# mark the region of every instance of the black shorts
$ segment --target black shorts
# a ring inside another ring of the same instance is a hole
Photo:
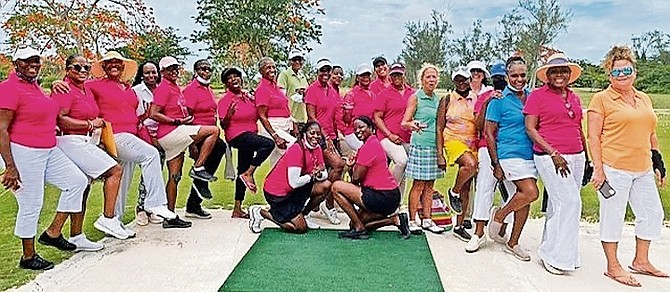
[[[291,191],[285,196],[276,196],[264,191],[264,196],[270,207],[269,211],[275,221],[279,223],[285,223],[290,221],[300,214],[304,209],[306,203],[309,199],[311,194],[313,183],[309,183]]]
[[[400,204],[401,196],[400,192],[398,188],[391,190],[375,190],[370,188],[362,187],[362,200],[365,208],[370,211],[376,213],[384,215],[390,215],[396,211]]]

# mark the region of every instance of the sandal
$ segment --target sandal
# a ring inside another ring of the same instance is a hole
[[[255,184],[251,182],[246,180],[243,175],[239,175],[238,177],[243,183],[247,189],[253,193],[255,193],[257,192],[257,188]]]
[[[604,272],[604,275],[609,278],[617,282],[627,286],[634,287],[640,287],[642,286],[635,278],[630,275],[622,275],[616,276],[612,275],[607,272]]]
[[[649,276],[661,278],[670,278],[670,275],[667,274],[657,269],[654,271],[647,271],[636,268],[631,265],[627,266],[631,271],[631,273]]]

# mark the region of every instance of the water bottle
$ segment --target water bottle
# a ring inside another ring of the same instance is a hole
[[[91,143],[96,146],[100,144],[101,140],[102,130],[102,128],[95,128],[92,132],[91,139]]]

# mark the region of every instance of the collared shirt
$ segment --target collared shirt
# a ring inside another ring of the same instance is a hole
[[[344,128],[340,129],[344,135],[348,135],[354,133],[353,121],[356,117],[365,116],[373,119],[373,115],[376,107],[376,95],[369,90],[365,90],[359,86],[355,86],[354,88],[349,91],[346,95],[344,99],[344,103],[350,104],[354,105],[351,111],[352,122],[351,120],[349,124],[343,124]]]
[[[217,105],[215,101],[214,93],[210,87],[202,84],[196,80],[194,80],[182,91],[188,108],[192,110],[194,118],[193,125],[199,125],[216,126],[216,115]]]
[[[24,146],[36,148],[51,148],[56,146],[56,140],[55,136],[56,122],[59,111],[59,107],[56,101],[46,96],[37,82],[28,82],[18,77],[15,73],[11,73],[6,81],[0,82],[0,109],[4,109],[13,111],[13,118],[9,125],[8,132],[10,141]]]
[[[460,141],[462,142],[473,150],[476,150],[477,134],[475,123],[474,106],[477,100],[477,95],[470,91],[467,97],[463,97],[455,91],[450,93],[448,107],[446,111],[446,122],[443,134],[445,143],[449,141]]]
[[[325,168],[323,153],[320,146],[310,150],[307,146],[301,145],[304,141],[300,141],[290,146],[283,156],[279,160],[276,165],[267,176],[264,183],[264,191],[274,196],[283,197],[293,190],[289,182],[288,168],[297,167],[301,168],[301,175],[308,175],[318,166]]]
[[[359,150],[357,152],[355,165],[365,166],[368,169],[361,181],[361,186],[367,187],[376,190],[392,190],[398,188],[398,184],[388,168],[387,156],[377,137],[372,135],[366,139],[366,140]]]
[[[237,108],[230,120],[224,127],[225,137],[226,141],[229,141],[246,132],[258,133],[258,128],[257,124],[258,118],[258,114],[253,97],[249,93],[243,92],[244,98],[228,90],[218,103],[218,109],[219,119],[223,121],[229,108],[233,102],[237,102]]]
[[[292,68],[288,68],[279,74],[277,82],[278,87],[285,88],[286,96],[291,96],[295,94],[299,88],[308,88],[308,81],[306,76],[301,72],[303,71],[294,72]],[[307,117],[305,103],[301,102],[296,102],[289,98],[289,105],[292,119],[297,122],[303,123],[307,121]]]
[[[262,78],[254,93],[256,105],[257,107],[262,106],[268,106],[267,117],[276,117],[287,118],[291,116],[288,105],[289,105],[289,99],[280,89],[277,84],[266,79]]]
[[[593,96],[589,105],[588,111],[600,114],[604,117],[602,131],[600,137],[603,163],[613,168],[634,172],[646,172],[652,167],[651,160],[651,136],[655,131],[657,123],[657,117],[653,110],[651,99],[644,93],[635,89],[635,107],[628,104],[619,93],[610,86],[605,90],[597,93]]]
[[[136,112],[139,102],[134,90],[130,87],[117,81],[113,81],[105,78],[103,79],[98,79],[86,82],[85,86],[91,90],[100,110],[100,116],[112,124],[113,134],[122,133],[129,133],[137,135],[138,125],[139,121]]]
[[[153,92],[148,87],[143,81],[133,87],[138,99],[138,105],[136,111],[136,115],[139,117],[147,113],[154,98]],[[146,118],[142,122],[146,127],[149,131],[156,132],[158,128],[158,123],[152,119]]]
[[[477,101],[476,101],[474,106],[474,110],[475,118],[483,109],[483,105],[488,99],[492,98],[495,92],[494,90],[490,90],[478,95]],[[484,130],[481,131],[479,131],[478,135],[477,148],[487,147]]]
[[[98,117],[100,112],[92,93],[89,89],[82,85],[83,90],[75,86],[69,78],[66,78],[65,82],[69,85],[70,91],[67,93],[61,94],[53,92],[51,94],[51,98],[57,102],[61,110],[67,110],[68,112],[67,116],[79,120],[92,120]],[[66,129],[63,125],[59,128],[66,134],[85,134],[89,131],[87,129],[77,130],[72,130]]]
[[[580,98],[567,88],[567,100],[563,98],[560,94],[550,91],[548,85],[546,85],[534,90],[528,97],[524,109],[524,114],[538,117],[538,122],[537,129],[541,137],[554,148],[561,153],[566,154],[575,154],[583,151],[582,134],[581,130],[582,110]],[[538,145],[534,143],[534,152],[542,153],[545,151]],[[568,107],[572,108],[573,116],[571,119]]]
[[[497,123],[498,129],[496,140],[497,155],[499,159],[518,158],[528,160],[533,160],[533,144],[527,134],[525,124],[525,118],[523,112],[524,105],[514,92],[508,88],[504,88],[502,100],[495,98],[490,101],[486,113],[486,120]],[[525,89],[526,97],[531,92]]]
[[[370,85],[370,89],[375,95],[384,90],[390,87],[392,87],[391,85],[390,78],[388,75],[386,78],[386,82],[382,82],[381,78],[376,78]]]
[[[186,106],[186,101],[178,85],[174,82],[165,79],[164,78],[155,90],[153,104],[162,107],[161,113],[171,118],[180,119],[189,116],[188,110]],[[177,125],[166,123],[159,123],[159,129],[158,127],[157,137],[161,138],[177,128]]]
[[[336,90],[329,85],[325,87],[321,87],[320,82],[316,79],[307,89],[305,96],[305,103],[315,106],[316,112],[316,118],[326,136],[325,138],[334,139],[337,137],[336,132],[336,123],[335,116],[337,108],[341,106],[341,100]]]
[[[434,91],[432,96],[428,96],[422,89],[416,91],[417,105],[414,116],[414,120],[426,125],[427,127],[418,132],[412,132],[411,134],[410,143],[413,145],[429,147],[436,147],[436,124],[437,112],[440,102],[440,98]]]
[[[409,143],[411,134],[411,132],[400,126],[406,110],[409,97],[415,94],[416,90],[408,86],[405,86],[403,94],[394,87],[392,86],[380,92],[377,96],[375,111],[379,111],[382,112],[382,119],[386,127],[391,133],[399,136],[405,143]],[[386,137],[383,132],[377,129],[377,135],[380,140]]]

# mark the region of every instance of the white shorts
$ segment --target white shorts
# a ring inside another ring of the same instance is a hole
[[[102,175],[117,164],[117,162],[103,150],[92,143],[90,137],[83,135],[66,135],[57,137],[57,146],[80,170],[90,178],[95,179]]]
[[[200,129],[201,125],[180,125],[169,133],[158,140],[158,141],[161,146],[165,151],[165,155],[166,161],[170,161],[186,150],[194,141],[191,137],[192,135],[196,135]]]
[[[511,181],[516,181],[529,178],[537,178],[538,174],[533,160],[527,160],[519,158],[510,158],[506,159],[500,159],[499,161],[500,165],[503,170],[506,180]]]

